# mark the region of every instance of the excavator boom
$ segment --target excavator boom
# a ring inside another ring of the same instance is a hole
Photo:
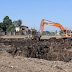
[[[43,31],[44,27],[44,25],[48,25],[56,27],[61,29],[61,37],[64,38],[72,38],[72,35],[71,30],[65,29],[61,24],[50,21],[46,20],[47,21],[49,22],[45,22],[45,20],[43,18],[40,25],[41,31],[39,35],[36,35],[32,34],[33,39],[35,39],[39,41],[41,36],[42,36]]]
[[[49,22],[45,22],[43,18],[40,25],[41,30],[40,35],[42,35],[44,27],[44,25],[48,25],[60,28],[61,30],[61,36],[63,37],[71,38],[72,36],[72,34],[70,30],[66,29],[64,29],[64,28],[61,24],[50,21],[46,20],[47,21]],[[64,35],[65,36],[63,36],[63,35]]]

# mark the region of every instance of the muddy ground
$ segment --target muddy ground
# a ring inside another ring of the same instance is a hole
[[[20,38],[16,39],[18,38],[15,39],[11,38],[12,39],[8,38],[10,39],[3,38],[0,38],[0,51],[5,51],[11,54],[12,54],[13,58],[15,56],[21,56],[34,58],[43,59],[51,61],[63,61],[67,62],[71,61],[72,57],[72,40],[70,39],[54,39],[56,38],[52,39],[54,38],[47,40],[43,40],[39,41],[33,40],[26,40],[22,38],[18,39]]]

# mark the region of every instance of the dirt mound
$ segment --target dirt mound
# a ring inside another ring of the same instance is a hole
[[[13,56],[5,51],[0,51],[0,72],[49,72],[47,71],[52,72],[72,72],[72,62],[68,62],[58,61],[49,61],[42,59],[29,58],[20,56],[11,57]]]
[[[9,53],[10,53],[14,56],[18,55],[21,56],[29,57],[42,59],[51,60],[58,61],[56,60],[61,61],[70,61],[72,58],[72,40],[70,39],[54,39],[56,38],[52,39],[39,41],[31,40],[24,40],[23,38],[21,39],[22,38],[18,39],[2,39],[1,37],[0,42],[0,50],[4,50],[8,52]]]

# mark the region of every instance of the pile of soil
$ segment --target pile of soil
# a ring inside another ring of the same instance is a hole
[[[11,39],[13,38],[9,39],[11,38],[7,39],[1,38],[0,41],[0,50],[4,50],[8,52],[9,53],[10,53],[14,56],[18,56],[16,55],[20,56],[29,57],[43,59],[57,61],[63,61],[67,62],[71,60],[72,58],[72,40],[70,39],[54,39],[56,38],[52,39],[54,38],[47,40],[43,40],[39,41],[33,40],[27,40],[29,39],[26,40],[22,38],[23,39],[19,38],[21,39],[17,38],[19,39]]]
[[[72,72],[72,61],[68,62],[58,61],[48,61],[43,59],[31,58],[24,57],[20,56],[16,56],[14,57],[10,54],[5,51],[0,51],[0,72]]]

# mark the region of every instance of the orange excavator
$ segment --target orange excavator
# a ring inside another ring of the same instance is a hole
[[[61,37],[64,38],[72,38],[72,35],[71,30],[65,29],[61,24],[50,21],[46,20],[47,21],[49,22],[45,22],[45,20],[43,18],[40,25],[41,31],[39,37],[39,39],[42,35],[44,27],[44,25],[48,25],[60,28],[61,30]]]

